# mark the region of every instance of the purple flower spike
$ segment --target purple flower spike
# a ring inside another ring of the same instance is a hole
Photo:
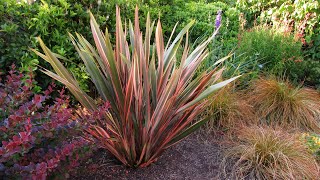
[[[216,29],[220,27],[221,23],[222,15],[221,17],[222,13],[222,10],[220,10],[217,12],[217,16],[215,22],[215,27]]]

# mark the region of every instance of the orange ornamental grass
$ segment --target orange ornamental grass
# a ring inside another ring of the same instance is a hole
[[[95,20],[94,16],[90,13],[90,22],[96,48],[88,42],[83,36],[76,34],[76,38],[70,35],[72,41],[87,69],[102,99],[110,102],[111,110],[106,112],[105,119],[91,124],[87,131],[99,145],[111,152],[117,159],[127,166],[136,167],[144,167],[157,160],[163,151],[179,141],[194,131],[208,120],[204,119],[192,123],[197,115],[203,110],[207,103],[206,98],[220,88],[235,80],[237,77],[214,84],[221,76],[223,69],[216,68],[212,71],[207,71],[194,78],[194,73],[198,66],[208,55],[207,46],[215,36],[217,31],[210,37],[190,52],[188,37],[188,30],[193,25],[194,21],[186,25],[177,36],[173,39],[174,29],[168,43],[165,47],[160,20],[155,26],[155,44],[150,44],[155,22],[150,21],[149,15],[147,16],[145,33],[144,38],[139,26],[138,10],[136,8],[134,25],[129,21],[128,28],[123,29],[120,16],[120,9],[116,7],[116,22],[115,45],[111,44],[108,29],[103,34]],[[80,89],[77,82],[58,59],[64,58],[50,51],[39,38],[44,54],[34,51],[41,57],[51,64],[56,73],[43,69],[43,72],[66,85],[83,106],[90,111],[96,111],[97,107],[93,99]],[[181,45],[184,36],[185,37],[183,51],[181,59],[177,59],[177,51]],[[211,66],[218,66],[226,57]],[[180,65],[176,66],[179,60]]]
[[[210,117],[210,119],[207,123],[207,130],[213,130],[217,129],[222,130],[235,130],[239,128],[239,126],[256,125],[258,124],[258,118],[256,118],[253,107],[249,104],[243,96],[243,93],[239,91],[236,91],[234,86],[228,84],[228,86],[220,90],[209,99],[209,104],[204,113],[202,114],[206,117]]]
[[[229,148],[227,151],[226,156],[222,164],[225,167],[229,165],[226,163],[233,163],[230,175],[231,179],[275,179],[283,180],[306,179],[319,179],[320,175],[319,168],[313,156],[306,146],[300,139],[300,134],[290,134],[281,129],[277,129],[275,130],[267,126],[254,126],[252,127],[245,127],[239,130],[238,134],[238,138],[233,147]]]
[[[248,95],[249,102],[253,105],[256,110],[258,115],[269,124],[274,125],[281,125],[282,127],[293,128],[300,128],[305,130],[309,130],[317,132],[320,132],[320,94],[315,90],[309,88],[299,87],[294,87],[287,81],[279,81],[274,78],[267,79],[261,78],[253,83],[252,88],[249,92]]]

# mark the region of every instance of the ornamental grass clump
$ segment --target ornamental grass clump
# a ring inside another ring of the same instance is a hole
[[[319,168],[314,158],[310,152],[300,139],[300,135],[290,134],[280,129],[275,130],[270,127],[261,127],[255,126],[253,127],[246,127],[240,130],[238,135],[238,139],[233,147],[227,150],[226,156],[223,163],[224,167],[229,166],[228,162],[233,162],[231,166],[231,173],[228,175],[233,179],[279,179],[283,180],[292,179],[319,179]]]
[[[210,119],[207,123],[207,130],[211,131],[212,130],[230,130],[235,129],[243,125],[252,125],[258,123],[257,119],[255,115],[253,107],[242,97],[244,95],[240,92],[236,91],[234,87],[230,85],[220,90],[212,97],[211,97],[209,101],[210,103],[203,114],[206,117],[210,117]]]
[[[266,78],[261,78],[254,82],[251,89],[248,94],[248,98],[250,102],[256,110],[258,116],[262,118],[262,120],[271,125],[280,125],[287,128],[300,128],[305,130],[309,130],[319,132],[320,128],[320,94],[315,90],[309,88],[299,87],[295,87],[291,85],[288,81],[279,81],[273,78],[265,79]]]
[[[140,30],[139,23],[138,9],[136,8],[134,25],[130,22],[123,28],[120,16],[120,11],[117,6],[116,13],[116,21],[115,44],[111,44],[108,30],[103,34],[95,20],[94,16],[90,13],[90,23],[96,48],[82,36],[76,33],[76,37],[70,35],[74,45],[84,63],[93,82],[102,99],[110,102],[111,111],[106,111],[104,120],[97,120],[90,124],[86,132],[90,134],[87,138],[98,142],[100,146],[108,150],[120,161],[125,165],[132,167],[145,167],[157,160],[163,151],[188,135],[205,123],[207,118],[194,122],[196,116],[204,109],[207,102],[206,98],[218,89],[233,81],[236,77],[214,84],[221,76],[223,69],[216,68],[212,71],[206,71],[196,77],[192,76],[199,65],[208,55],[206,47],[212,40],[218,31],[190,52],[188,37],[188,31],[194,21],[186,25],[177,36],[173,39],[174,29],[167,45],[165,46],[160,21],[156,24],[154,45],[150,44],[154,25],[148,15],[146,19],[146,29],[144,37]],[[34,51],[52,65],[56,73],[43,69],[43,72],[66,85],[83,106],[91,112],[97,109],[93,99],[80,89],[77,82],[58,59],[65,59],[50,51],[39,38],[44,54]],[[184,45],[182,55],[176,56],[178,50],[183,41]],[[217,66],[222,60],[212,66]],[[179,60],[179,66],[176,65]]]

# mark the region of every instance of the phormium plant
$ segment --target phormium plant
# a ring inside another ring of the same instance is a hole
[[[86,151],[82,148],[89,143],[79,136],[78,123],[73,117],[72,113],[72,109],[68,107],[69,101],[68,96],[64,95],[64,90],[59,91],[59,95],[54,99],[50,97],[55,87],[54,85],[49,86],[47,90],[42,94],[34,94],[32,90],[34,82],[32,74],[24,75],[16,70],[14,64],[5,80],[0,80],[0,150],[0,175],[13,178],[34,179],[44,179],[50,176],[55,172],[61,173],[65,170],[73,167],[78,164],[79,154]],[[53,101],[53,105],[46,105],[48,101]]]
[[[205,99],[215,91],[236,79],[237,77],[212,85],[218,80],[223,70],[217,68],[212,71],[206,71],[197,77],[193,76],[197,66],[209,55],[206,46],[215,36],[218,30],[210,37],[189,53],[188,31],[194,22],[190,22],[171,42],[175,30],[165,46],[160,21],[156,24],[155,37],[155,45],[151,45],[151,39],[154,25],[147,16],[146,29],[144,39],[139,27],[138,7],[136,8],[134,26],[129,22],[124,31],[121,21],[119,7],[116,11],[116,22],[115,45],[111,44],[108,29],[105,34],[102,33],[92,13],[90,22],[96,49],[82,36],[77,34],[77,38],[70,36],[90,75],[102,99],[110,101],[111,111],[107,111],[104,119],[91,124],[88,131],[100,145],[108,150],[120,161],[127,166],[136,167],[145,167],[157,160],[163,151],[188,135],[205,123],[207,119],[202,120],[192,123],[197,115],[202,111],[207,103]],[[57,74],[44,69],[43,72],[66,85],[84,107],[91,111],[97,110],[93,99],[80,89],[78,84],[58,59],[62,57],[50,51],[39,38],[44,54],[34,51],[40,56],[51,64]],[[185,35],[184,46],[179,66],[177,66],[177,51],[181,44]],[[214,64],[216,66],[221,60]]]

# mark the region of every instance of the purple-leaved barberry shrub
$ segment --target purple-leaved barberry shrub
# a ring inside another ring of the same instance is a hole
[[[81,137],[82,127],[78,117],[74,115],[74,109],[69,107],[70,100],[63,89],[59,91],[57,97],[51,97],[56,86],[52,84],[41,94],[34,94],[32,90],[34,82],[32,73],[25,75],[17,71],[13,64],[6,78],[0,79],[0,136],[1,140],[0,147],[0,177],[4,176],[16,178],[31,179],[41,180],[56,174],[62,174],[78,165],[80,158],[89,154],[92,150],[91,145],[88,141]]]

